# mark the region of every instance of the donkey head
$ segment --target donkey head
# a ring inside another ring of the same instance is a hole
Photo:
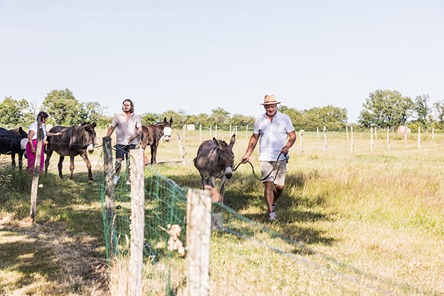
[[[164,130],[163,130],[166,143],[167,142],[169,142],[171,136],[172,130],[171,125],[172,127],[173,120],[171,117],[169,122],[168,122],[166,117],[165,117],[163,122],[164,126]]]
[[[218,140],[215,138],[213,138],[213,143],[217,146],[218,152],[218,161],[220,165],[224,167],[224,173],[227,179],[231,179],[233,170],[234,162],[234,157],[233,148],[236,138],[235,139],[235,134],[233,134],[228,145],[224,140]]]
[[[93,153],[94,151],[94,146],[97,145],[97,138],[95,130],[96,124],[95,122],[91,123],[82,123],[81,126],[82,130],[83,128],[82,135],[82,141],[86,148],[89,153]]]

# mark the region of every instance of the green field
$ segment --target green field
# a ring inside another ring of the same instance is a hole
[[[419,142],[417,134],[409,134],[406,142],[401,136],[390,134],[388,144],[386,132],[379,132],[372,137],[368,132],[348,136],[344,133],[328,133],[325,140],[322,133],[305,133],[300,142],[300,135],[291,150],[286,188],[277,208],[278,220],[272,224],[266,221],[266,210],[261,184],[253,177],[251,167],[242,164],[227,185],[225,204],[250,221],[264,224],[268,232],[258,233],[255,241],[248,241],[226,233],[214,232],[211,247],[211,295],[413,295],[444,295],[444,216],[444,192],[442,179],[444,171],[444,135],[423,133]],[[95,185],[87,183],[85,167],[80,158],[76,160],[75,180],[60,180],[56,174],[57,157],[53,156],[50,175],[41,177],[42,188],[39,193],[37,218],[38,226],[32,226],[28,220],[31,177],[8,169],[9,156],[1,156],[0,207],[0,294],[27,295],[106,295],[117,289],[118,269],[105,273],[105,258],[99,196]],[[170,143],[162,142],[159,147],[156,170],[181,186],[195,188],[200,186],[200,178],[192,162],[201,139],[199,131],[189,132],[178,131],[181,137],[181,147],[175,137]],[[249,134],[239,131],[235,146],[236,163],[240,160],[246,148]],[[171,281],[177,294],[182,294],[184,275],[180,267],[177,272],[173,272]],[[213,136],[229,141],[229,131],[205,132],[202,141]],[[298,248],[290,247],[280,238],[264,235],[275,232],[290,240],[298,242]],[[91,156],[96,169],[101,168],[101,155],[99,150]],[[157,294],[157,287],[144,286],[145,294]],[[256,171],[259,171],[256,150],[251,159]],[[69,164],[65,159],[63,175],[68,176]],[[185,154],[185,166],[181,162],[180,146]]]

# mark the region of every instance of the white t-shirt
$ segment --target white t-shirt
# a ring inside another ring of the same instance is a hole
[[[115,114],[112,121],[111,126],[116,128],[116,144],[124,145],[133,144],[137,144],[137,137],[129,143],[129,138],[135,136],[137,132],[137,128],[142,127],[141,121],[141,117],[138,115],[133,113],[127,122],[125,115],[121,113],[119,114]]]
[[[259,145],[259,161],[276,161],[283,147],[286,145],[288,137],[288,133],[293,132],[294,128],[290,118],[288,115],[281,113],[277,111],[272,120],[272,121],[264,114],[257,118],[254,125],[254,129],[253,134],[260,134]],[[285,155],[280,155],[279,160],[285,159]]]
[[[39,123],[35,122],[30,125],[29,124],[28,131],[28,135],[30,131],[34,131],[34,136],[33,134],[32,140],[37,139],[38,128],[38,124]],[[46,138],[46,128],[44,124],[40,125],[42,126],[43,136],[43,140],[47,139]]]

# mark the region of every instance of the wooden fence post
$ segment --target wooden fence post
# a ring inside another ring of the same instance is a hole
[[[129,280],[128,285],[129,291],[129,295],[134,296],[142,295],[142,278],[143,256],[144,228],[145,203],[144,196],[144,172],[143,149],[130,149],[130,170],[131,174],[130,178],[131,182],[131,217],[130,234],[131,238],[129,271]]]
[[[324,141],[324,149],[326,152],[327,148],[327,139],[326,128],[324,125],[323,129],[323,133],[324,137],[323,135],[324,139],[323,137]]]
[[[387,143],[388,151],[390,151],[390,127],[387,127]]]
[[[418,150],[422,149],[421,148],[421,128],[422,127],[418,126]]]
[[[41,116],[37,116],[37,134],[36,153],[33,174],[31,192],[31,201],[30,216],[33,224],[37,223],[36,222],[36,218],[37,210],[36,208],[37,204],[38,186],[40,170],[40,165],[42,153],[43,153],[42,148],[43,133],[41,120]]]
[[[373,127],[370,127],[370,149],[372,153],[373,151],[373,145],[374,147],[373,138]]]
[[[202,141],[202,126],[200,123],[199,128],[199,143],[203,142]]]
[[[181,138],[178,132],[177,131],[178,143],[179,152],[181,156],[182,165],[185,165],[185,161],[184,150],[182,146],[181,139]]]
[[[300,141],[300,151],[302,154],[303,150],[303,135],[304,131],[302,130],[300,130],[300,135],[299,133],[300,139],[299,137]]]
[[[187,133],[187,127],[188,126],[184,125],[183,141],[183,145],[182,143],[183,149],[183,154],[185,154],[186,143]]]
[[[407,148],[407,132],[408,128],[406,126],[404,133],[404,140],[405,148]]]
[[[350,147],[352,153],[354,149],[354,137],[353,126],[351,126],[351,142]]]
[[[105,236],[106,242],[109,246],[109,258],[113,255],[115,251],[114,232],[115,227],[114,222],[115,208],[114,201],[115,197],[113,179],[114,174],[114,170],[112,153],[112,146],[111,137],[103,137],[103,145],[104,163],[105,185],[105,201],[106,231]]]
[[[212,204],[209,190],[189,189],[187,196],[187,229],[186,233],[187,237],[187,283],[185,295],[192,296],[205,296],[209,295],[210,285],[209,267],[210,263],[211,220],[211,206]]]

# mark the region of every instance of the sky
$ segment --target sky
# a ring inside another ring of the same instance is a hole
[[[169,110],[190,114],[210,113],[213,109],[222,108],[230,113],[257,116],[265,112],[261,104],[266,94],[274,94],[283,105],[301,110],[330,105],[347,109],[349,122],[356,122],[369,94],[379,89],[395,90],[412,99],[422,95],[429,95],[431,104],[444,99],[444,0],[357,0],[267,1],[260,0],[188,1],[152,1],[80,0],[70,1],[52,0],[0,0],[0,102],[7,96],[17,100],[25,99],[39,108],[48,93],[54,90],[70,89],[80,102],[98,101],[104,108],[108,116],[120,111],[123,99],[133,99],[136,113],[162,113]]]

